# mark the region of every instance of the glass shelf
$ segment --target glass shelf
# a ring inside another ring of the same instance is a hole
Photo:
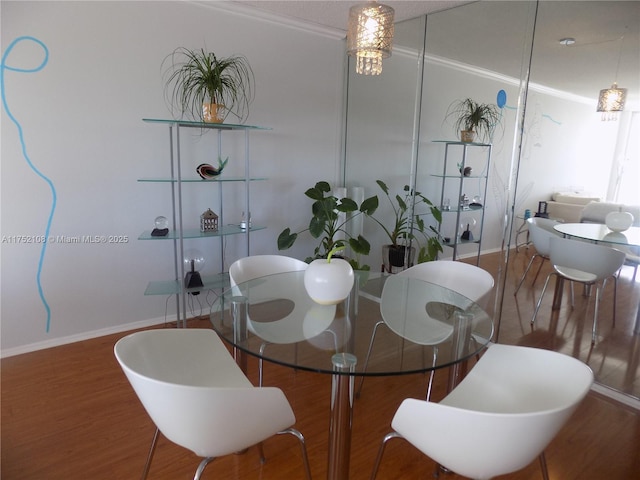
[[[181,179],[181,183],[214,183],[237,182],[243,182],[247,179],[243,177],[224,177],[222,178],[213,178],[209,179],[193,178]],[[153,183],[176,183],[178,179],[164,178],[142,178],[137,180],[138,182]],[[267,177],[251,177],[248,181],[260,181],[267,180]]]
[[[446,242],[442,242],[443,245],[448,247],[452,247],[455,245],[476,244],[480,243],[480,239],[468,240],[464,240],[460,239],[456,242],[452,241]]]
[[[460,208],[451,208],[448,210],[444,210],[443,207],[440,207],[441,213],[446,214],[446,213],[467,212],[481,211],[484,207],[472,206],[470,206],[470,207],[466,209]]]
[[[492,144],[473,142],[464,142],[452,140],[432,140],[432,142],[437,143],[444,143],[453,145],[470,146],[490,147]]]
[[[168,125],[176,125],[182,127],[224,130],[271,130],[271,128],[258,126],[222,123],[209,123],[194,121],[170,119],[158,119],[142,118],[144,122]]]
[[[183,283],[176,280],[169,280],[165,281],[153,281],[149,282],[144,294],[145,295],[173,295],[181,293],[183,291]],[[222,289],[226,289],[230,287],[230,284],[228,274],[224,273],[209,275],[202,275],[203,286],[189,289],[184,289],[187,292],[197,292],[205,290]]]
[[[247,229],[242,229],[237,225],[226,225],[213,232],[202,232],[198,229],[183,229],[183,239],[217,237],[231,235],[242,234],[246,233]],[[179,238],[178,231],[174,230],[170,231],[166,236],[151,236],[151,230],[146,230],[137,238],[140,240],[174,240]],[[250,230],[251,232],[261,230],[267,228],[264,226],[251,226]]]
[[[463,178],[464,179],[486,179],[488,175],[471,175],[463,176],[462,174],[452,175],[434,174],[430,174],[430,176],[438,178],[442,178],[459,179]]]

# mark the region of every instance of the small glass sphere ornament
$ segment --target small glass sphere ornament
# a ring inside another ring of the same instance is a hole
[[[159,216],[155,218],[155,227],[159,229],[164,229],[168,228],[168,219],[163,216]]]
[[[168,233],[168,226],[169,224],[167,218],[163,216],[157,216],[154,221],[155,227],[150,234],[153,236],[166,236]]]

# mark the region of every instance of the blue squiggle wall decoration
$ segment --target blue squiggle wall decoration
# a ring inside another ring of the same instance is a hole
[[[0,66],[0,88],[3,106],[7,114],[16,127],[18,131],[23,156],[29,167],[41,178],[47,183],[50,188],[52,196],[52,205],[48,218],[39,259],[36,279],[39,295],[46,312],[46,332],[48,333],[50,329],[51,319],[51,309],[45,297],[41,282],[41,274],[52,222],[57,202],[57,195],[53,182],[38,169],[33,163],[28,155],[22,127],[9,108],[6,96],[5,85],[5,72],[8,71],[20,73],[36,73],[45,67],[48,61],[49,56],[49,52],[46,46],[42,41],[30,36],[21,36],[12,41],[3,54]],[[14,47],[19,43],[25,41],[34,42],[42,48],[44,52],[44,59],[38,66],[28,69],[13,67],[7,64],[7,60]]]

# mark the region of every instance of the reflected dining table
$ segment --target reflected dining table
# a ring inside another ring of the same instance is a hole
[[[487,346],[493,334],[493,320],[478,305],[460,294],[435,284],[403,276],[356,272],[356,280],[348,298],[336,305],[323,305],[313,302],[304,288],[304,270],[265,276],[232,287],[221,295],[212,307],[211,323],[215,331],[231,345],[236,362],[246,371],[248,355],[286,367],[328,375],[331,379],[327,476],[328,480],[345,480],[349,478],[349,468],[354,398],[354,379],[358,377],[414,374],[449,367],[449,388],[453,388],[463,374],[465,362]],[[391,333],[385,342],[377,341],[366,363],[362,361],[368,353],[374,327],[381,319],[382,309]],[[424,355],[425,345],[437,345],[437,356]],[[362,302],[372,302],[367,309]]]
[[[610,230],[605,224],[589,223],[560,223],[554,226],[554,229],[568,238],[576,238],[584,240],[588,240],[597,243],[603,243],[608,244],[613,247],[620,246],[628,246],[640,248],[640,227],[636,226],[632,226],[623,232],[617,232]],[[633,330],[634,334],[640,334],[640,302],[636,314],[635,326]]]

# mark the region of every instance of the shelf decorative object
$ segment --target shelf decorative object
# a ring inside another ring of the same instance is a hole
[[[209,164],[200,164],[195,170],[202,179],[208,179],[213,178],[221,174],[228,161],[228,157],[223,161],[220,156],[218,159],[218,167],[216,168]]]
[[[237,55],[224,58],[203,49],[195,50],[179,47],[165,58],[163,65],[167,62],[165,92],[171,106],[179,111],[181,116],[186,115],[198,121],[209,123],[222,123],[230,113],[241,123],[248,117],[250,104],[254,97],[253,86],[255,77],[246,57]]]
[[[157,216],[154,222],[155,226],[150,235],[156,237],[166,236],[169,232],[168,225],[168,221],[166,217],[162,216]]]
[[[201,232],[214,232],[218,231],[218,215],[216,214],[209,208],[200,216],[200,228]]]
[[[205,262],[204,256],[196,249],[190,249],[185,252],[184,262],[187,272],[184,281],[185,288],[190,289],[202,287],[204,286],[201,275],[197,269],[203,269]],[[191,295],[198,295],[200,291],[191,291]]]

